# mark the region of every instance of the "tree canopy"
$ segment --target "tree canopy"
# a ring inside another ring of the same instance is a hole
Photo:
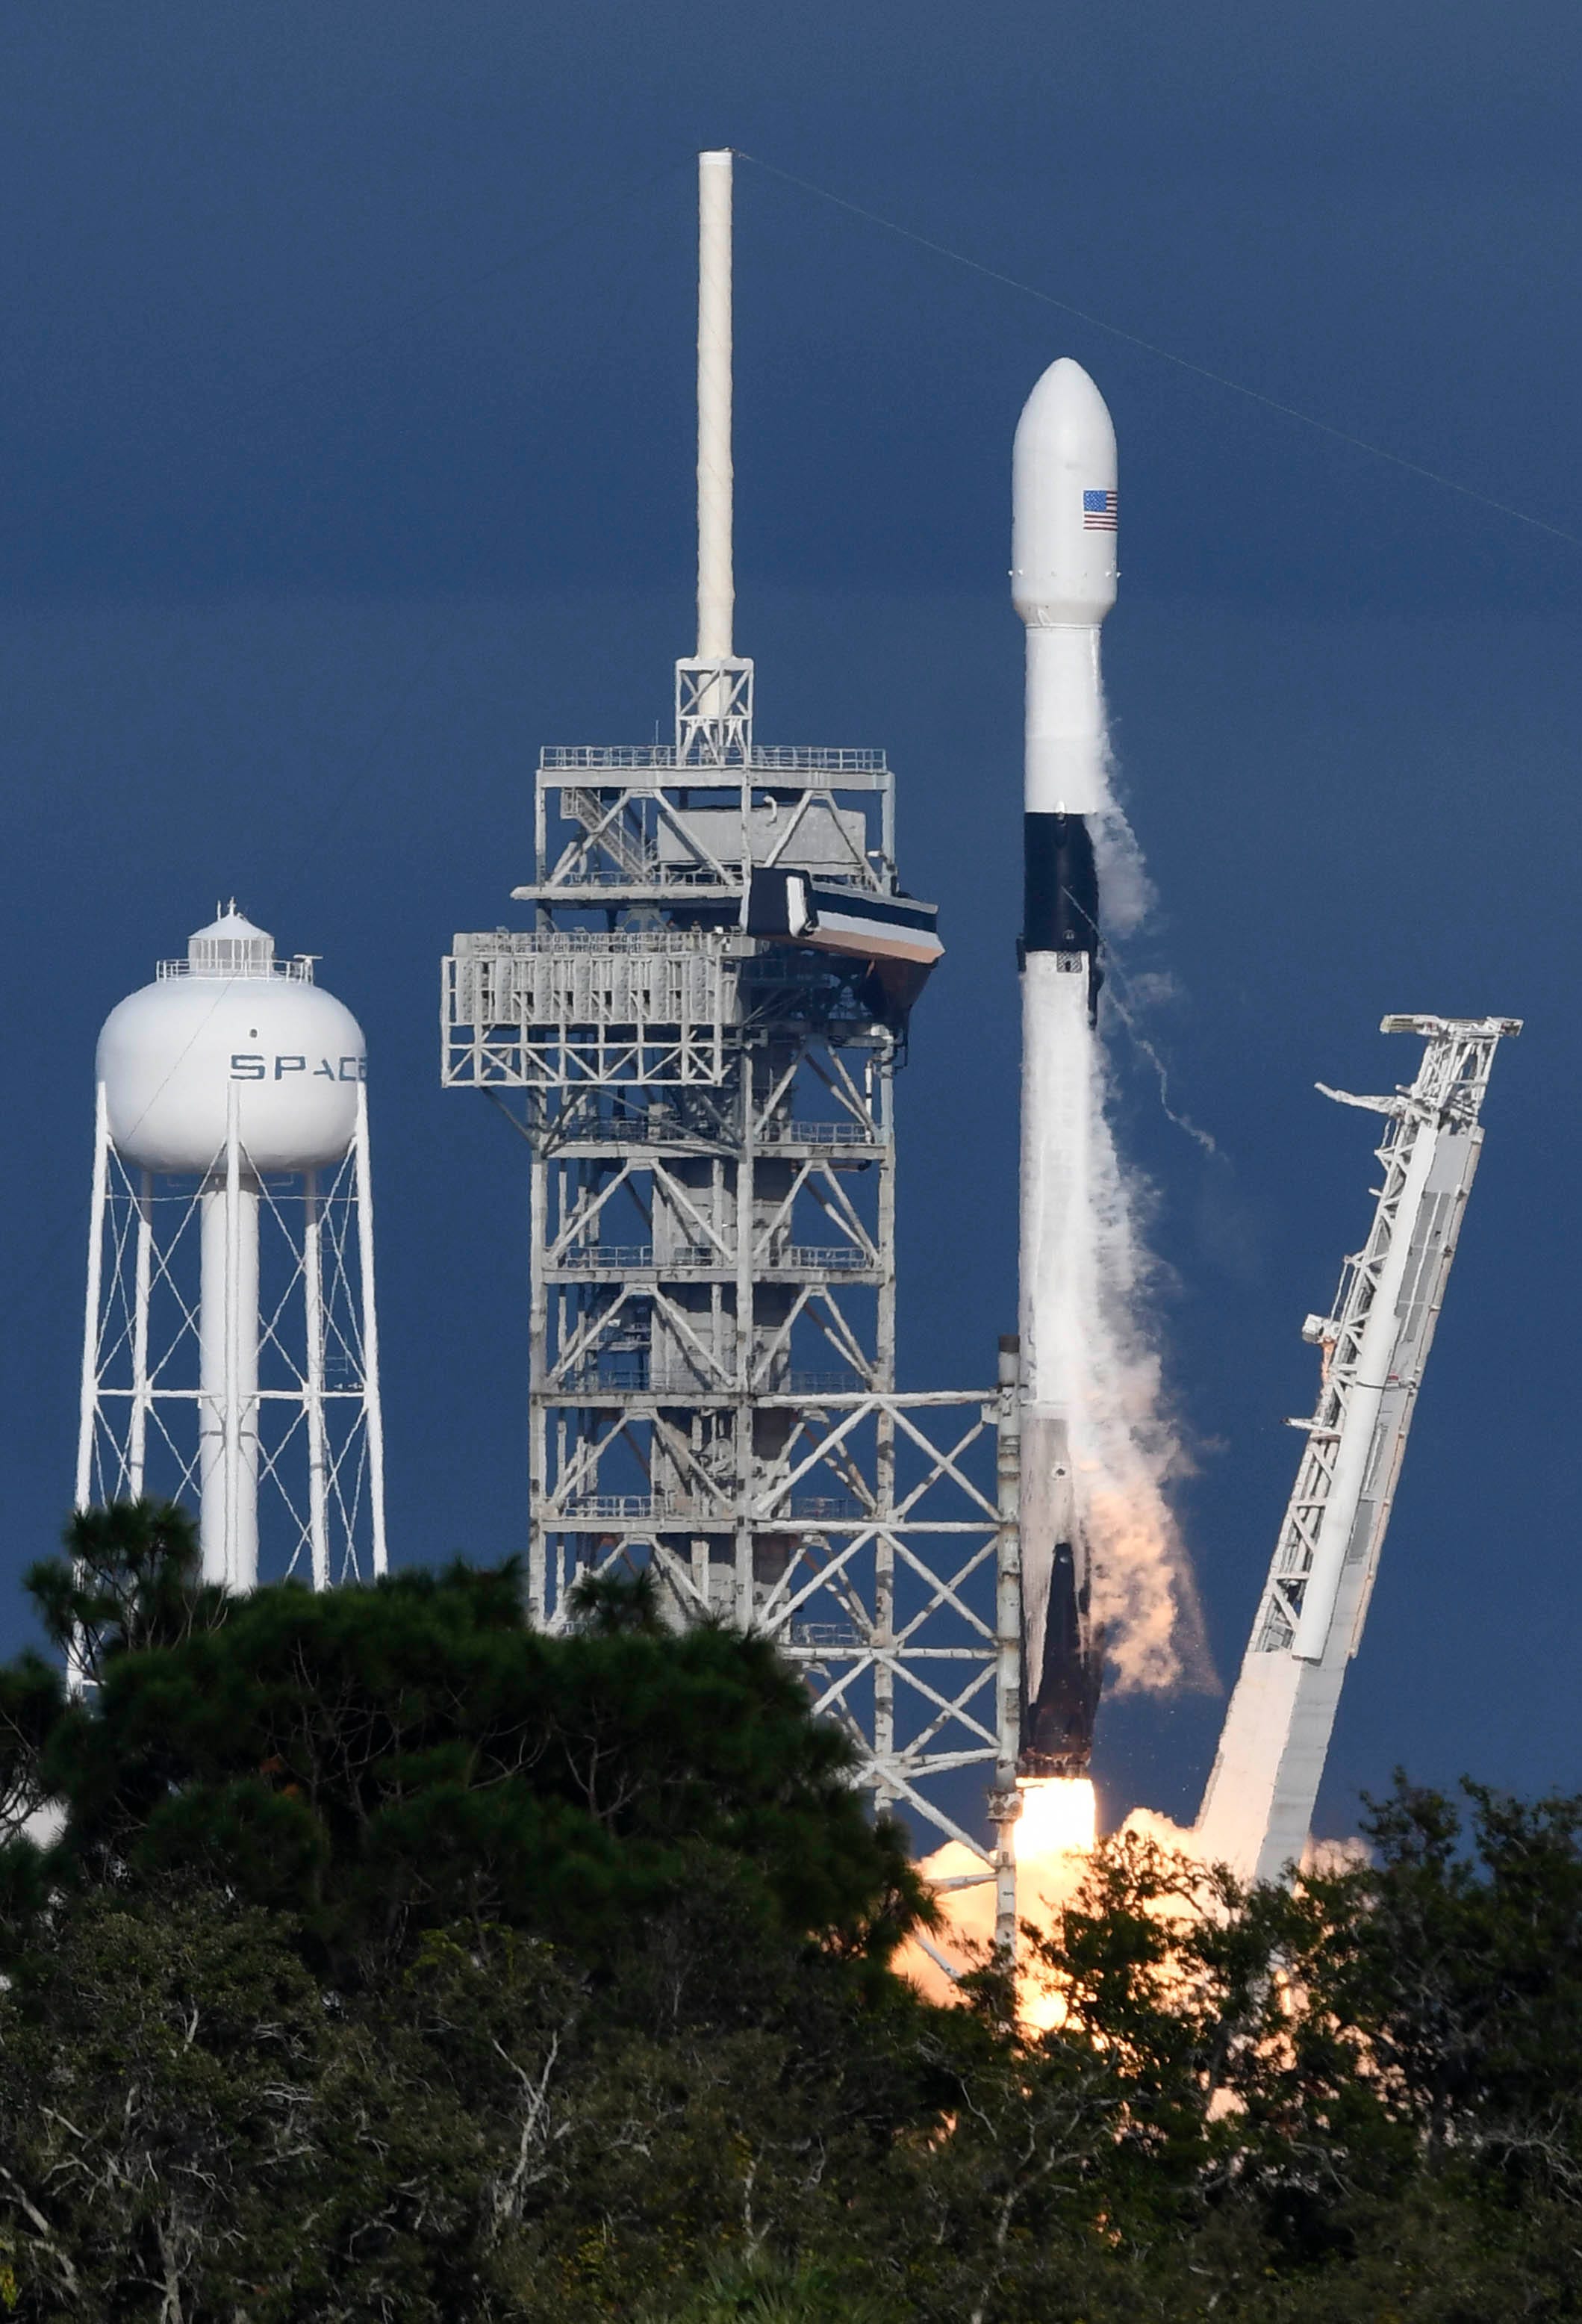
[[[0,2311],[36,2319],[633,2324],[1118,2324],[1121,2318],[1310,2324],[1479,2324],[1582,2313],[1581,1802],[1519,1803],[1472,1786],[1458,1804],[1402,1780],[1369,1813],[1370,1857],[1283,1890],[1252,1892],[1134,1838],[1101,1848],[1078,1900],[1023,1950],[1066,2013],[1053,2031],[1028,2031],[1001,1966],[986,1961],[951,2009],[927,2006],[889,1966],[897,1939],[929,1910],[896,1828],[864,1814],[847,1748],[765,1643],[717,1628],[671,1634],[642,1585],[589,1590],[573,1636],[534,1633],[512,1569],[455,1568],[326,1595],[277,1587],[237,1601],[204,1588],[182,1512],[137,1504],[89,1514],[29,1581],[50,1637],[91,1674],[79,1696],[36,1654],[0,1672]]]
[[[658,1623],[646,1582],[588,1591],[575,1635],[547,1639],[528,1627],[517,1566],[398,1573],[370,1588],[318,1592],[288,1582],[235,1600],[201,1583],[190,1522],[170,1507],[125,1505],[77,1521],[71,1559],[36,1566],[28,1581],[56,1642],[78,1641],[95,1682],[72,1700],[29,1657],[12,1675],[19,1779],[36,1739],[29,1781],[64,1812],[64,1831],[48,1857],[49,1874],[138,1894],[201,1881],[241,1901],[292,1915],[316,1962],[342,1985],[387,1975],[428,1930],[510,1926],[602,1960],[685,1890],[720,1877],[768,1939],[818,1935],[881,1958],[924,1902],[897,1829],[869,1821],[850,1783],[850,1751],[837,1730],[808,1718],[804,1691],[766,1643],[707,1626],[673,1636]]]

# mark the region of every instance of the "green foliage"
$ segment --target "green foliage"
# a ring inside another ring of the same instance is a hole
[[[685,2296],[681,2304],[647,2311],[642,2324],[887,2324],[900,2312],[851,2289],[842,2272],[816,2263],[793,2264],[758,2257],[733,2259],[711,2268],[705,2286]]]
[[[142,1499],[75,1513],[64,1530],[65,1558],[41,1561],[23,1578],[52,1645],[75,1657],[87,1678],[97,1678],[113,1656],[175,1642],[224,1619],[228,1602],[223,1589],[202,1582],[198,1537],[192,1520],[180,1505]]]
[[[51,1637],[76,1646],[94,1683],[76,1700],[37,1655],[0,1671],[0,2311],[39,2324],[1477,2324],[1582,2314],[1582,1801],[1519,1802],[1469,1785],[1463,1807],[1404,1782],[1369,1812],[1370,1856],[1285,1892],[1254,1891],[1132,1838],[1100,1849],[1082,1893],[1052,1927],[1025,1932],[1023,1963],[1064,2011],[1050,2032],[1026,2030],[1001,1967],[988,1964],[950,2010],[928,2006],[886,1963],[925,1906],[896,1831],[862,1816],[846,1749],[765,1645],[715,1628],[671,1636],[646,1584],[584,1587],[574,1637],[548,1640],[525,1623],[515,1570],[402,1576],[364,1591],[262,1591],[240,1602],[205,1589],[182,1513],[143,1503],[83,1517],[31,1582]],[[42,1803],[60,1826],[47,1847],[16,1830]]]
[[[53,1861],[60,1877],[147,1887],[198,1878],[297,1921],[338,1983],[386,1977],[427,1929],[502,1924],[536,1932],[601,1958],[720,1858],[766,1934],[821,1935],[853,1952],[882,1955],[924,1903],[896,1830],[870,1825],[849,1784],[850,1750],[836,1730],[808,1719],[803,1690],[766,1643],[708,1628],[670,1636],[640,1591],[590,1597],[576,1635],[549,1640],[527,1627],[516,1569],[400,1574],[370,1588],[318,1594],[288,1584],[229,1601],[195,1584],[189,1530],[145,1503],[77,1520],[78,1564],[38,1567],[29,1581],[56,1636],[87,1636],[97,1683],[78,1702],[53,1705],[38,1758],[39,1781],[66,1812]]]

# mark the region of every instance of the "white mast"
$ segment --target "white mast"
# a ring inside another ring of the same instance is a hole
[[[1479,1115],[1498,1041],[1521,1030],[1519,1019],[1390,1016],[1380,1029],[1416,1033],[1428,1042],[1414,1084],[1389,1097],[1327,1096],[1384,1115],[1390,1123],[1378,1154],[1385,1174],[1366,1250],[1347,1264],[1332,1315],[1308,1317],[1302,1335],[1322,1351],[1322,1381],[1314,1416],[1296,1423],[1308,1439],[1203,1801],[1195,1841],[1205,1858],[1228,1863],[1242,1879],[1279,1879],[1302,1859],[1347,1663],[1357,1650],[1411,1423],[1482,1140]]]
[[[695,656],[676,663],[676,761],[679,765],[747,769],[752,756],[752,663],[734,653],[732,398],[732,153],[722,149],[699,154],[699,274],[697,338],[697,641]],[[740,799],[744,817],[750,799],[744,783]]]
[[[731,226],[732,153],[725,149],[699,153],[699,294],[697,348],[697,521],[698,525],[697,659],[701,662],[728,659],[733,650],[732,280]]]

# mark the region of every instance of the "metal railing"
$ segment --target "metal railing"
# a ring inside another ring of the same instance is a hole
[[[189,978],[217,982],[262,981],[273,979],[313,984],[316,956],[299,955],[285,960],[273,959],[228,966],[193,963],[189,957],[158,961],[156,967],[157,982]]]
[[[886,752],[870,748],[782,745],[754,745],[750,761],[739,770],[686,766],[682,770],[701,787],[738,788],[733,776],[745,780],[760,770],[771,773],[798,772],[881,774],[888,771]],[[677,769],[675,744],[655,743],[645,745],[581,746],[547,746],[540,752],[539,767],[543,773],[594,770],[639,771]]]
[[[732,1522],[732,1507],[727,1499],[705,1508],[700,1495],[584,1493],[572,1497],[559,1506],[558,1518],[571,1523],[587,1520],[625,1523],[667,1520],[697,1523],[706,1528],[728,1526]],[[851,1495],[791,1496],[783,1508],[772,1508],[767,1522],[772,1526],[860,1518],[869,1512]]]
[[[569,1248],[553,1260],[553,1265],[563,1269],[630,1273],[704,1268],[733,1272],[735,1261],[709,1244],[685,1244],[658,1258],[652,1243],[639,1245],[593,1244]],[[789,1244],[759,1260],[756,1271],[802,1270],[821,1273],[859,1273],[878,1265],[877,1254],[851,1245],[818,1246]]]
[[[853,1624],[839,1622],[793,1622],[788,1628],[788,1643],[793,1649],[856,1652],[870,1643]]]
[[[711,1145],[734,1139],[736,1132],[723,1122],[701,1126],[678,1120],[672,1112],[658,1111],[632,1117],[597,1116],[566,1125],[568,1142],[674,1143],[701,1139]],[[826,1150],[878,1147],[882,1141],[880,1129],[853,1120],[832,1121],[775,1120],[758,1126],[756,1135],[759,1145],[805,1145]]]
[[[713,953],[729,949],[737,939],[735,931],[657,929],[637,931],[582,929],[520,931],[509,930],[458,934],[453,945],[458,957],[487,958],[498,955],[581,955],[643,954],[676,955]]]
[[[877,1127],[852,1120],[828,1121],[778,1120],[759,1125],[757,1134],[759,1144],[802,1144],[830,1148],[869,1146],[879,1143],[880,1134]]]
[[[596,1245],[575,1247],[562,1252],[553,1263],[563,1268],[609,1271],[648,1271],[655,1266],[652,1244],[632,1246]]]

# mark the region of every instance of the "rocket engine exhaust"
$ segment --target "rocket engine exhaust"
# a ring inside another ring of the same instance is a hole
[[[1013,456],[1013,600],[1026,629],[1024,927],[1020,946],[1023,1031],[1020,1240],[1021,1477],[1024,1696],[1019,1775],[1027,1780],[1086,1775],[1102,1677],[1104,1642],[1091,1618],[1090,1554],[1072,1455],[1071,1419],[1079,1390],[1084,1317],[1091,1312],[1091,1145],[1097,1011],[1102,980],[1099,878],[1090,822],[1107,805],[1104,710],[1099,672],[1099,627],[1116,597],[1117,466],[1114,428],[1097,388],[1078,364],[1062,358],[1039,379],[1019,419]]]

